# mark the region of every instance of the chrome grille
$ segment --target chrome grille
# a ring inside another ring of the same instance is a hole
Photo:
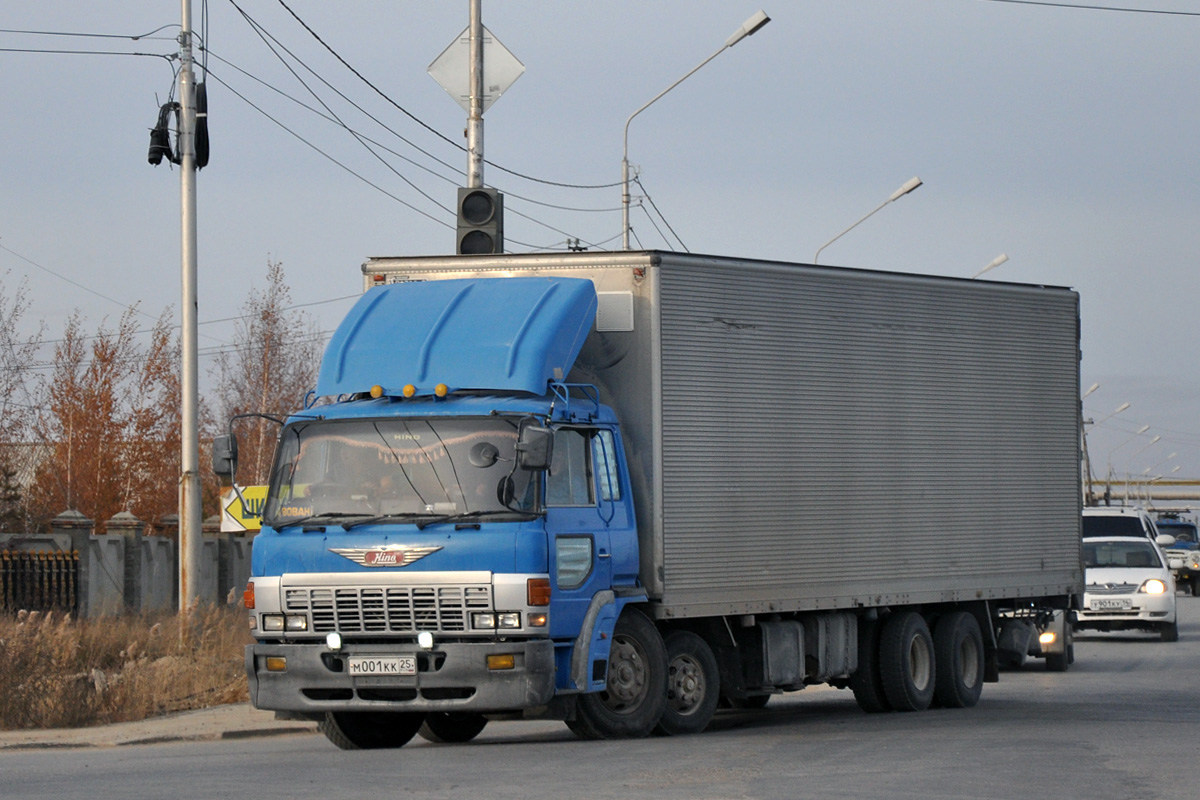
[[[1106,595],[1129,594],[1137,591],[1139,584],[1089,584],[1084,588],[1087,594]]]
[[[467,630],[469,612],[474,611],[487,611],[492,609],[491,587],[487,585],[459,586],[359,587],[310,587],[285,589],[285,610],[289,613],[309,613],[313,632],[373,633],[462,632]]]

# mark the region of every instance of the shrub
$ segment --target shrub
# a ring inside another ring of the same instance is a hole
[[[14,617],[0,617],[0,729],[78,727],[144,719],[166,713],[243,701],[249,697],[243,667],[243,646],[250,642],[245,613],[241,608],[203,606],[185,614],[107,618],[80,621],[50,613],[22,611]]]

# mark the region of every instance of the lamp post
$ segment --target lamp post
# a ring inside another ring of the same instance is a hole
[[[820,247],[814,255],[813,263],[817,264],[821,251],[879,211],[888,204],[913,191],[923,184],[920,178],[914,176],[891,194],[889,198],[856,222]]]
[[[1001,253],[988,264],[972,276],[972,279],[978,278],[985,273],[1001,265],[1009,260],[1009,258],[1006,253]]]
[[[1109,481],[1111,484],[1113,473],[1112,459],[1116,451],[1138,438],[1150,429],[1151,425],[1147,424],[1141,427],[1131,436],[1113,448],[1109,452],[1107,463],[1107,472]],[[1162,437],[1157,436],[1152,440],[1151,444]]]
[[[630,201],[628,143],[629,125],[635,117],[727,49],[733,46],[746,37],[756,32],[771,20],[764,11],[759,10],[741,25],[718,50],[638,109],[628,118],[624,128],[624,139],[622,165],[622,202],[623,250],[630,250],[630,234],[629,211]]]

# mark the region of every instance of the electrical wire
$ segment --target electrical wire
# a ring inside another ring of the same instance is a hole
[[[1096,5],[1055,2],[1049,2],[1042,0],[983,0],[987,2],[1036,6],[1078,10],[1088,10],[1175,16],[1200,17],[1200,12],[1177,11],[1156,9],[1145,9]]]
[[[240,93],[214,73],[210,72],[209,76],[227,89],[245,103],[298,140],[345,171],[393,200],[440,225],[453,230],[456,226],[432,215],[400,198],[356,172],[321,149],[291,129]]]
[[[644,195],[660,218],[678,242],[685,252],[691,252],[665,217],[654,202],[648,191],[644,186],[640,176],[635,176],[634,181],[643,191]],[[664,235],[664,240],[669,242]]]
[[[282,0],[276,1],[321,45],[359,79],[387,102],[434,135],[462,152],[466,152],[466,147],[444,135],[404,108],[365,77],[329,45]],[[587,185],[556,182],[543,179],[521,173],[484,159],[485,164],[506,173],[525,180],[563,188],[584,189],[605,189],[620,186],[620,182]]]
[[[295,61],[330,88],[334,88],[275,37],[266,32],[264,28],[241,9],[234,0],[229,1],[235,7],[272,53],[291,74],[336,121],[342,127],[352,135],[369,152],[386,167],[415,191],[429,201],[449,214],[454,215],[454,211],[440,203],[393,167],[374,150],[346,124],[335,113],[276,50],[270,42],[274,42]],[[338,92],[345,100],[345,96]]]

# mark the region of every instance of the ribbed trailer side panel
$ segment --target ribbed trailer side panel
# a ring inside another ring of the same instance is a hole
[[[662,451],[661,613],[674,616],[1069,593],[1079,583],[1078,298],[1070,291],[865,272],[680,258],[665,260],[658,276],[661,331]]]
[[[600,315],[569,380],[595,383],[622,421],[640,527],[642,578],[661,616],[694,616],[1066,594],[1080,589],[1079,504],[1078,298],[1065,289],[653,252],[374,259],[363,267],[366,283],[486,276],[555,275],[590,278],[600,294]]]

